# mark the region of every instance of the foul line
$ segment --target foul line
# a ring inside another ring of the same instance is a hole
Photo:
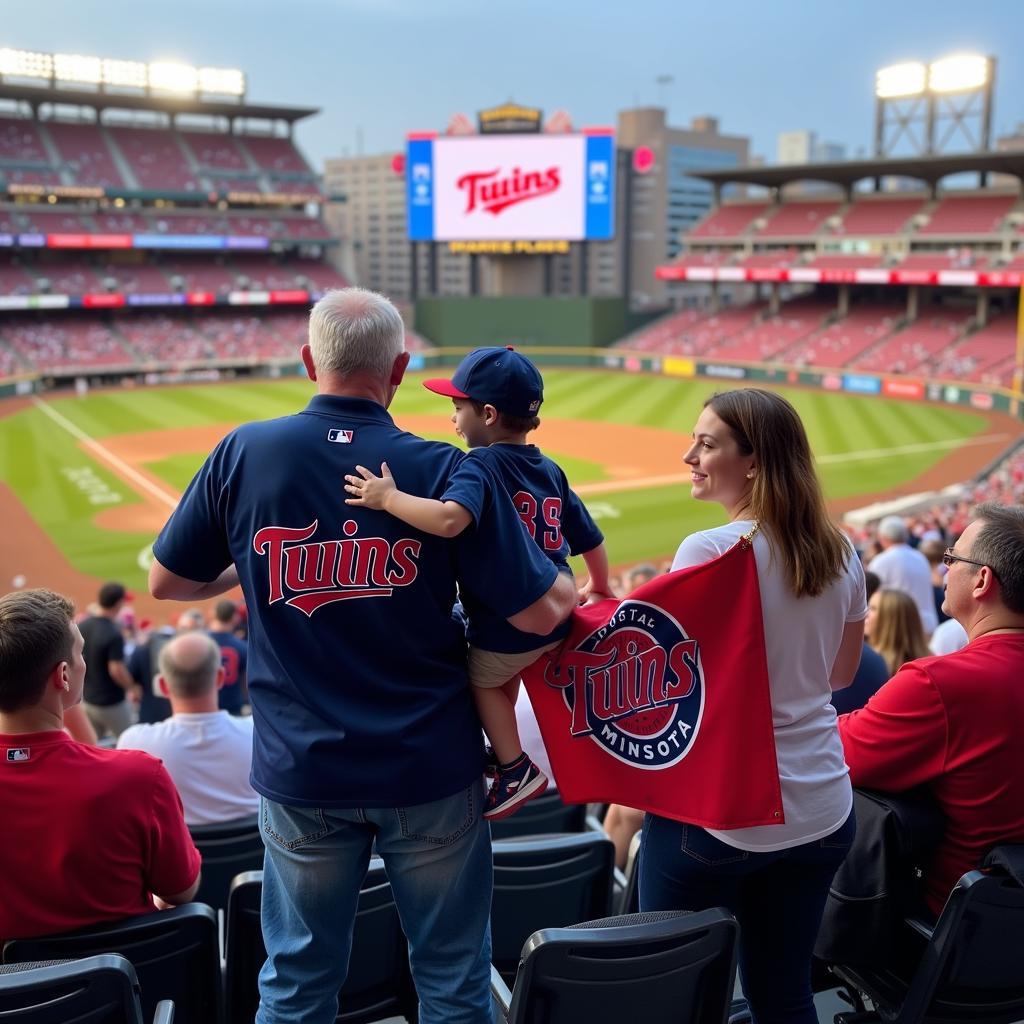
[[[815,460],[820,464],[833,464],[891,457],[928,451],[983,445],[1007,439],[1008,434],[998,433],[965,438],[911,444],[882,449],[874,449],[824,455]],[[575,488],[576,493],[583,496],[619,491],[636,490],[650,487],[670,485],[688,481],[690,477],[688,472],[669,475],[607,481],[581,485]]]
[[[141,474],[125,461],[88,435],[76,425],[38,398],[32,398],[33,404],[43,413],[84,445],[92,453],[111,467],[121,476],[127,479],[173,510],[177,506],[179,498],[161,488]]]

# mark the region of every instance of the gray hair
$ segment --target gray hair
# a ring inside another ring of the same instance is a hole
[[[163,646],[159,653],[159,668],[166,681],[171,695],[186,699],[199,697],[213,691],[216,684],[217,672],[221,664],[221,650],[207,633],[190,632],[179,635]]]
[[[909,531],[903,518],[896,515],[884,517],[879,524],[878,531],[879,537],[896,543],[907,543],[909,536]]]
[[[1003,505],[992,502],[979,505],[975,511],[975,518],[983,523],[971,547],[970,558],[991,568],[999,583],[1003,604],[1011,611],[1017,614],[1024,614],[1024,507]]]
[[[398,311],[387,298],[374,292],[358,288],[329,290],[311,310],[309,324],[309,343],[317,373],[335,373],[343,376],[368,372],[378,377],[389,377],[396,358],[404,351],[404,325]]]

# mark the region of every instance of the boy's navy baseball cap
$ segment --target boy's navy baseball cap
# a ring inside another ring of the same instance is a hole
[[[448,397],[468,399],[493,406],[500,412],[519,417],[531,417],[537,413],[543,400],[543,379],[535,365],[526,357],[507,346],[478,348],[466,356],[456,369],[451,379],[437,378],[424,381],[424,387],[434,392]]]

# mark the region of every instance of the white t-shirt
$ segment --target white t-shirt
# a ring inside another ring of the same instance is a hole
[[[934,655],[945,655],[957,652],[967,645],[969,638],[965,629],[957,620],[950,618],[939,624],[929,642],[929,648]]]
[[[930,566],[926,557],[920,552],[906,544],[896,544],[886,549],[874,557],[868,565],[868,569],[877,574],[883,587],[902,591],[910,596],[917,606],[926,636],[930,636],[938,624]]]
[[[791,591],[781,560],[774,557],[763,528],[753,539],[757,565],[773,715],[774,733],[785,823],[731,830],[707,830],[726,844],[744,850],[765,852],[789,848],[827,836],[843,824],[852,809],[852,790],[831,699],[830,675],[846,623],[864,620],[867,614],[863,568],[851,546],[847,571],[818,597],[796,598]],[[741,520],[687,537],[679,547],[672,566],[674,570],[703,563],[725,552],[753,527],[752,521]],[[723,614],[728,614],[729,595],[723,595]],[[737,773],[736,785],[742,785],[742,767]],[[736,761],[742,766],[741,751]]]
[[[249,783],[252,757],[253,723],[252,718],[231,716],[225,710],[205,713],[177,714],[159,723],[135,725],[125,730],[118,739],[118,747],[145,751],[163,761],[182,799],[185,820],[188,825],[205,825],[246,817],[257,813],[260,799]]]

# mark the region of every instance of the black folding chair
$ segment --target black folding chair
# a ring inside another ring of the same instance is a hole
[[[552,791],[535,798],[527,803],[514,815],[490,823],[492,840],[520,837],[582,832],[586,826],[587,804],[564,804],[557,792]]]
[[[1024,1019],[1024,887],[1010,875],[973,870],[960,877],[935,925],[913,915],[905,919],[908,943],[915,941],[924,950],[916,964],[891,963],[879,968],[833,964],[829,967],[857,1011],[836,1016],[837,1024],[888,1021],[904,1024],[983,1022],[987,1024],[1010,1024]],[[1015,851],[1018,859],[1024,854],[1024,846],[1001,848]]]
[[[509,980],[514,976],[523,944],[532,933],[543,928],[559,928],[607,916],[611,910],[615,847],[605,835],[594,832],[499,841],[493,843],[494,883],[491,918],[492,934],[492,961],[502,976]]]
[[[131,963],[138,978],[144,1019],[153,1019],[160,1001],[171,1000],[179,1021],[219,1024],[223,1021],[222,984],[216,913],[204,904],[192,903],[175,908],[66,934],[8,941],[3,948],[3,961],[9,963],[88,957],[98,954],[119,954]]]
[[[229,890],[233,879],[242,872],[262,870],[264,849],[257,814],[228,822],[199,826],[190,826],[189,831],[202,856],[202,870],[200,886],[196,900],[223,912],[227,907]]]
[[[738,926],[734,918],[721,908],[691,914],[677,911],[635,914],[592,921],[565,928],[540,930],[527,939],[511,993],[496,969],[492,967],[492,999],[500,1021],[510,1024],[579,1022],[642,1020],[646,1024],[724,1024],[729,1013],[735,978]]]
[[[400,1015],[413,1023],[417,1019],[418,1003],[408,965],[408,949],[382,859],[373,856],[359,896],[348,975],[339,996],[338,1023],[360,1024]],[[228,903],[226,937],[226,988],[229,1024],[251,1024],[259,1003],[258,976],[266,957],[260,924],[263,872],[250,872],[237,877],[232,884]]]
[[[132,966],[125,958],[115,955],[101,955],[75,960],[0,966],[0,1020],[14,1024],[142,1024],[144,1020],[136,974]],[[157,1005],[151,1024],[173,1024],[174,1004],[163,1000]]]

